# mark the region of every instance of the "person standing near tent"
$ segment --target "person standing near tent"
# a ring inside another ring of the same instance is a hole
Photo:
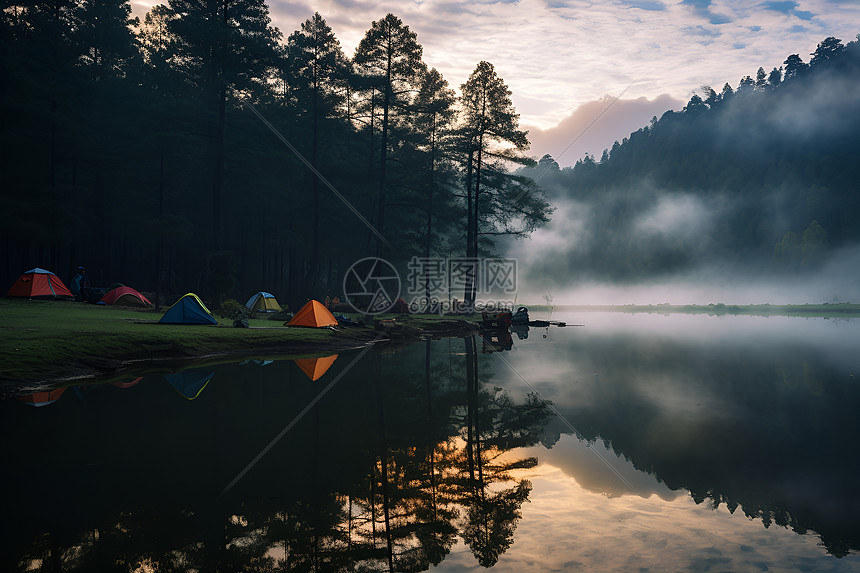
[[[79,266],[76,273],[73,277],[70,283],[70,290],[78,302],[84,300],[83,293],[83,289],[91,286],[85,267]]]

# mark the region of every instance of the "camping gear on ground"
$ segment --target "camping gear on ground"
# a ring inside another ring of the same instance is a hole
[[[213,318],[210,312],[196,294],[192,293],[188,293],[167,310],[159,321],[162,324],[208,325],[218,325],[217,321]]]
[[[506,329],[510,326],[512,317],[510,311],[489,312],[485,311],[482,314],[482,328],[492,330]]]
[[[517,310],[513,315],[511,319],[511,324],[516,325],[529,325],[529,320],[528,309],[524,306],[520,306]]]
[[[153,306],[149,300],[134,288],[126,286],[120,286],[110,290],[101,297],[100,302],[111,305],[143,307],[144,308]]]
[[[75,297],[58,276],[51,272],[40,268],[34,268],[24,273],[19,277],[8,291],[6,296],[11,297],[38,298],[52,298],[56,299],[61,298],[71,299]]]
[[[75,300],[82,302],[86,302],[90,304],[98,304],[106,293],[105,289],[97,287],[82,287]]]
[[[317,358],[294,359],[294,361],[307,376],[314,382],[324,375],[338,357],[339,355],[335,354],[330,356]]]
[[[175,373],[164,375],[177,392],[187,399],[192,400],[198,397],[214,375],[214,372],[197,370],[186,370]]]
[[[283,309],[279,304],[274,295],[261,291],[252,296],[244,305],[249,309],[258,312],[279,312]]]
[[[390,312],[398,314],[407,314],[410,312],[409,307],[403,298],[398,298],[395,302]]]
[[[337,313],[333,315],[341,326],[348,326],[355,327],[364,326],[364,322],[357,322],[345,315]]]
[[[327,308],[321,303],[315,300],[311,300],[307,302],[285,326],[299,326],[314,327],[337,326],[337,320]]]

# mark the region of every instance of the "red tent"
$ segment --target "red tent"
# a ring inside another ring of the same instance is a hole
[[[125,306],[150,307],[154,305],[144,296],[132,287],[125,286],[121,286],[107,292],[100,300],[106,304]]]
[[[52,272],[39,268],[34,268],[22,274],[16,281],[8,291],[6,296],[11,297],[38,298],[75,298],[62,281]]]

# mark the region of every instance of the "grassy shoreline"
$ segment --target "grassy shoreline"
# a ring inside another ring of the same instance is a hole
[[[164,310],[159,312],[58,301],[0,299],[0,386],[5,389],[116,376],[128,370],[177,368],[190,363],[228,360],[232,358],[297,357],[322,354],[361,348],[374,343],[395,344],[411,342],[423,335],[447,336],[475,330],[475,323],[446,317],[401,317],[384,332],[370,328],[341,328],[337,329],[285,328],[281,322],[263,319],[250,319],[251,328],[233,328],[231,320],[219,319],[219,326],[189,326],[156,324]]]
[[[10,299],[0,299],[0,390],[118,376],[130,370],[175,369],[191,364],[247,358],[296,357],[317,355],[362,348],[370,344],[402,345],[428,337],[464,336],[476,332],[479,325],[478,316],[462,317],[419,315],[384,315],[376,318],[385,322],[385,332],[374,327],[327,329],[285,328],[280,321],[253,318],[249,329],[232,328],[230,320],[219,319],[219,326],[185,326],[156,324],[162,312],[92,305],[70,302]],[[553,311],[650,313],[667,314],[675,313],[721,315],[792,316],[835,318],[860,318],[860,304],[841,303],[798,305],[668,305],[553,305]],[[548,305],[530,305],[531,312],[549,311]]]

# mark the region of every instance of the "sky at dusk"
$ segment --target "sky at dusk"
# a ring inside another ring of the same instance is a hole
[[[316,11],[328,21],[349,57],[372,23],[391,11],[418,35],[427,65],[437,68],[454,88],[459,88],[480,60],[490,61],[513,92],[513,100],[521,116],[521,124],[531,129],[532,155],[558,155],[579,135],[581,139],[558,160],[563,165],[573,164],[586,150],[594,155],[668,109],[680,109],[703,83],[719,89],[727,81],[735,88],[740,78],[763,66],[767,71],[782,64],[787,55],[797,53],[806,61],[821,39],[833,35],[848,43],[860,32],[860,0],[767,0],[760,2],[733,0],[501,0],[497,1],[419,0],[386,3],[366,0],[268,0],[273,23],[287,36]],[[584,128],[617,97],[622,97],[583,135]],[[135,14],[142,15],[153,2],[133,1]]]

